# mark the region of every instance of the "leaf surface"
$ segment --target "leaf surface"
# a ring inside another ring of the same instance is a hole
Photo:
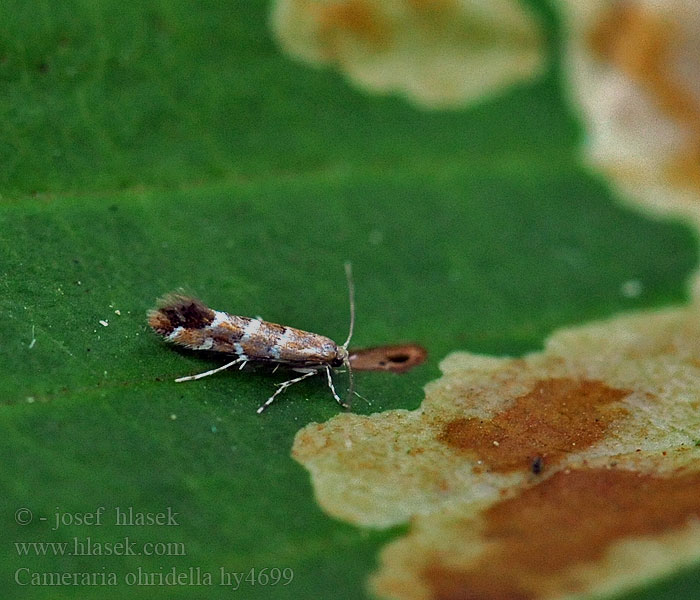
[[[556,66],[542,79],[469,109],[425,113],[394,97],[370,97],[350,87],[339,74],[293,63],[276,48],[266,27],[266,5],[257,3],[76,2],[5,3],[0,9],[0,117],[6,128],[0,148],[0,208],[1,422],[3,545],[2,575],[6,598],[229,598],[232,589],[219,585],[221,570],[248,574],[251,569],[293,568],[294,580],[285,587],[243,583],[245,598],[307,598],[366,598],[365,583],[380,547],[397,532],[358,529],[326,517],[315,503],[306,472],[289,456],[293,435],[310,421],[325,421],[339,410],[320,378],[297,385],[260,417],[254,411],[286,376],[258,371],[228,372],[197,382],[175,384],[174,377],[208,370],[222,359],[172,350],[147,329],[144,315],[161,294],[182,287],[217,309],[286,324],[344,340],[349,315],[342,262],[352,260],[357,291],[356,347],[415,340],[429,350],[428,362],[407,374],[357,373],[357,388],[368,401],[356,399],[352,410],[363,413],[419,405],[424,384],[438,376],[437,362],[455,348],[510,356],[538,348],[552,329],[623,311],[681,302],[697,249],[691,232],[679,224],[651,220],[617,204],[605,185],[577,164],[579,130],[565,103]],[[93,542],[120,542],[127,535],[143,554],[130,556],[20,555],[14,542],[67,542],[90,536]],[[18,586],[14,581],[18,568],[36,572],[116,572],[119,586]],[[126,573],[167,573],[171,568],[212,572],[215,585],[125,585]],[[117,526],[115,508],[156,513],[170,508],[179,514],[177,526]],[[147,556],[144,543],[182,543],[185,556]],[[76,524],[77,513],[92,513],[105,506],[101,526]],[[631,279],[644,283],[640,297],[626,298],[620,287]],[[17,524],[14,511],[25,506],[34,514],[30,525]],[[54,526],[57,511],[74,524]]]

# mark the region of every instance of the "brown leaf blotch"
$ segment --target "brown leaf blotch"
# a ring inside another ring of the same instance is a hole
[[[552,378],[538,381],[530,392],[515,399],[513,403],[490,420],[474,418],[457,418],[446,423],[438,436],[439,440],[456,449],[473,452],[494,471],[505,472],[517,470],[529,470],[537,456],[544,458],[551,464],[566,453],[583,450],[603,438],[610,424],[628,413],[619,403],[630,391],[612,388],[600,381],[582,380],[563,378]]]
[[[612,543],[623,539],[657,535],[682,528],[691,520],[700,518],[700,473],[693,473],[672,477],[664,477],[624,470],[606,469],[581,469],[559,472],[536,486],[524,490],[516,497],[499,502],[485,511],[483,536],[490,548],[471,566],[462,570],[435,561],[425,568],[422,575],[432,591],[432,597],[443,600],[454,599],[492,600],[511,599],[525,600],[542,596],[541,585],[547,578],[561,574],[571,567],[601,559]]]

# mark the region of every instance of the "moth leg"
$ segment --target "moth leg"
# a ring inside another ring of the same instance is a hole
[[[240,357],[237,358],[222,366],[196,375],[181,377],[174,380],[177,382],[182,382],[186,381],[197,380],[214,374],[229,368],[241,362],[244,362],[248,359]]]
[[[332,379],[331,370],[329,366],[326,366],[325,368],[327,376],[328,384],[333,396],[340,406],[344,408],[349,408],[348,404],[342,401],[342,400],[338,395],[334,387]]]
[[[303,374],[303,375],[278,384],[278,388],[271,397],[268,398],[257,410],[258,414],[262,413],[274,400],[276,396],[283,392],[287,388],[295,383],[302,381],[302,380],[314,375],[319,371],[315,370],[309,370]]]

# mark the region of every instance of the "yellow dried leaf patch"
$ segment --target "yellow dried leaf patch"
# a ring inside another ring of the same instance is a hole
[[[650,0],[593,0],[586,2],[559,0],[568,33],[567,72],[575,102],[582,109],[589,135],[586,150],[592,162],[603,169],[619,187],[625,196],[662,211],[676,210],[697,220],[698,194],[700,190],[700,5],[694,0],[669,0],[665,2]]]
[[[640,538],[653,549],[671,543],[674,565],[700,558],[700,528],[692,520],[700,517],[700,399],[700,310],[696,307],[623,317],[558,332],[548,340],[545,350],[519,359],[500,359],[455,352],[442,362],[443,377],[427,386],[425,402],[415,411],[396,410],[367,416],[342,414],[323,424],[310,424],[297,434],[292,455],[310,471],[318,501],[329,514],[361,526],[384,527],[412,520],[411,533],[383,550],[380,569],[371,580],[375,593],[387,598],[546,598],[613,590],[637,578],[661,573],[670,568],[670,560],[642,559],[633,550]],[[608,562],[619,555],[626,568],[611,569]]]
[[[543,67],[544,51],[542,37],[534,18],[515,0],[277,0],[272,12],[271,25],[276,38],[284,50],[292,56],[314,65],[333,65],[366,91],[377,93],[399,92],[421,106],[432,108],[459,106],[497,92],[513,84],[537,76]]]

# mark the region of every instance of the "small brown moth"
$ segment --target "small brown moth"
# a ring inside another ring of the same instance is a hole
[[[350,323],[348,336],[342,347],[327,337],[255,318],[237,316],[211,309],[197,299],[175,293],[168,294],[159,300],[156,308],[148,312],[148,323],[153,330],[167,341],[191,349],[217,352],[236,357],[229,362],[217,368],[196,375],[177,378],[176,382],[192,381],[212,375],[236,365],[241,369],[249,362],[269,363],[285,367],[302,375],[278,384],[278,388],[256,411],[261,414],[273,401],[276,397],[290,386],[311,376],[325,372],[328,385],[335,400],[346,409],[350,406],[337,395],[333,384],[332,370],[344,366],[349,370],[349,398],[354,393],[352,370],[349,360],[348,346],[352,337],[355,319],[354,288],[350,263],[345,263],[350,307]]]

